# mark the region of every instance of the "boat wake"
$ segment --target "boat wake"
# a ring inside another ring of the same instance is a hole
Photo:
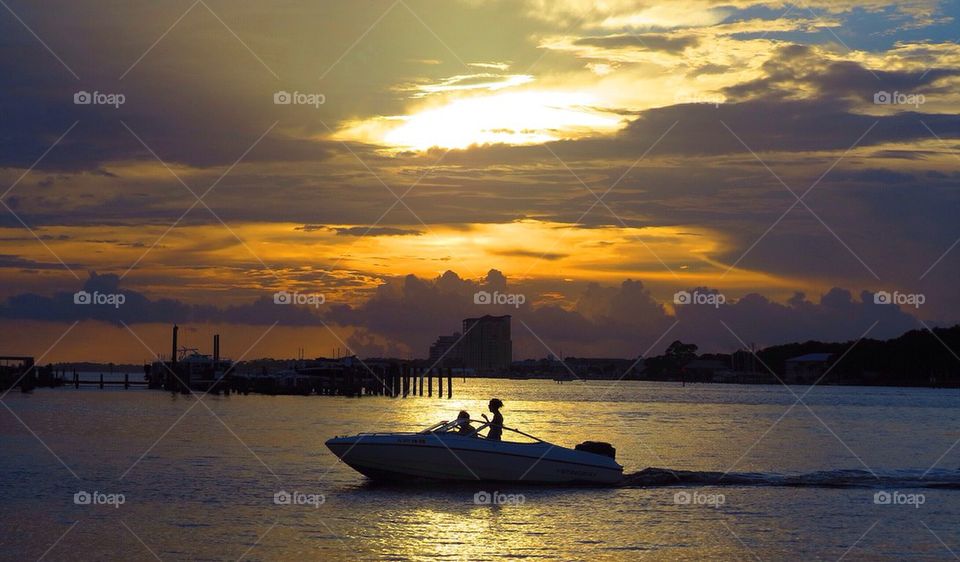
[[[688,486],[692,485],[709,486],[814,487],[843,488],[923,488],[960,489],[960,470],[893,470],[879,471],[857,470],[833,470],[786,474],[759,472],[720,472],[675,470],[651,467],[637,472],[625,473],[620,487]]]

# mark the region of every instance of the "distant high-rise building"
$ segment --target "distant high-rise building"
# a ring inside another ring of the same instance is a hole
[[[463,321],[463,337],[461,344],[463,360],[466,367],[480,373],[502,372],[509,369],[512,362],[511,315],[499,316],[486,315],[479,318],[468,318]]]
[[[447,336],[442,335],[430,346],[429,355],[429,363],[438,367],[463,367],[463,354],[462,349],[461,334],[458,332]]]

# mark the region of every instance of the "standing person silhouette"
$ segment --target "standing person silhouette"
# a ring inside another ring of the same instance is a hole
[[[493,421],[487,418],[486,414],[482,414],[483,418],[490,424],[487,439],[496,440],[501,440],[503,429],[503,417],[499,410],[503,407],[503,402],[496,398],[494,398],[489,401],[488,408],[493,414]]]

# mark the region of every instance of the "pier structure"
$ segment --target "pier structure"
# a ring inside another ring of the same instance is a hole
[[[172,328],[169,358],[158,356],[156,360],[143,366],[143,380],[131,380],[130,373],[124,373],[122,381],[114,375],[111,364],[110,375],[81,373],[64,365],[37,367],[32,357],[18,356],[0,357],[0,390],[5,391],[15,385],[27,392],[37,386],[71,386],[76,390],[82,386],[103,389],[108,387],[143,388],[186,394],[239,394],[345,396],[383,396],[395,398],[434,396],[434,378],[437,386],[437,398],[453,398],[453,373],[451,367],[437,368],[435,362],[424,360],[376,359],[362,360],[354,356],[332,358],[296,359],[281,369],[243,372],[232,360],[221,357],[219,334],[213,336],[212,354],[204,354],[195,348],[181,347],[179,343],[179,325]]]
[[[433,398],[433,385],[436,378],[438,387],[437,398],[443,398],[443,377],[447,378],[447,398],[453,398],[452,370],[430,369],[417,361],[379,360],[362,361],[353,356],[338,359],[320,358],[300,362],[289,370],[258,375],[233,374],[230,379],[254,392],[265,394],[291,394],[337,396],[383,396],[403,398],[426,395]]]
[[[22,392],[29,392],[38,387],[51,387],[63,385],[62,380],[51,366],[42,367],[35,364],[35,359],[31,356],[0,356],[0,392],[4,393],[15,388],[19,387]]]

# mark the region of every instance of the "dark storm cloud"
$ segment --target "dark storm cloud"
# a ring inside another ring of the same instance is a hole
[[[789,100],[785,99],[758,98],[716,105],[695,103],[674,105],[645,111],[614,137],[558,141],[550,143],[551,150],[565,162],[600,161],[615,159],[636,159],[656,143],[650,157],[677,155],[717,155],[775,151],[792,152],[846,150],[876,122],[874,129],[860,141],[860,146],[868,146],[894,142],[926,141],[933,138],[921,120],[943,138],[960,136],[960,116],[914,111],[878,116],[854,113],[852,103],[844,99]],[[483,162],[518,165],[534,162],[556,162],[555,158],[540,146],[522,146],[492,145],[452,151],[444,161],[449,164],[478,165]],[[863,92],[864,97],[874,95],[872,90]]]
[[[538,259],[542,259],[550,261],[554,261],[562,259],[570,255],[566,253],[552,252],[545,252],[533,250],[515,249],[508,249],[495,252],[496,255],[512,257],[528,257]]]
[[[406,236],[411,235],[418,236],[424,233],[418,230],[389,227],[358,227],[340,227],[331,229],[341,236]]]
[[[9,268],[31,270],[44,270],[48,269],[57,270],[65,266],[58,262],[42,262],[25,258],[18,256],[6,254],[0,254],[0,268]],[[79,264],[68,264],[68,266],[74,268],[81,267]],[[23,240],[28,242],[31,240],[24,238]]]
[[[856,62],[830,62],[808,46],[792,45],[781,49],[763,65],[765,77],[725,89],[726,103],[683,103],[641,111],[618,135],[552,142],[550,147],[563,161],[606,160],[617,158],[636,158],[671,129],[657,145],[653,155],[713,155],[750,153],[734,135],[738,135],[754,151],[778,151],[791,152],[845,150],[876,121],[878,126],[859,143],[864,146],[895,142],[925,141],[933,138],[923,122],[943,138],[960,136],[960,115],[944,113],[925,113],[922,106],[879,116],[867,115],[861,111],[863,104],[873,104],[875,94],[880,91],[923,94],[928,102],[936,101],[936,95],[953,93],[953,88],[944,79],[960,76],[960,69],[933,68],[928,71],[870,71]],[[521,147],[495,145],[452,151],[444,162],[469,163],[487,162],[510,163],[548,161],[552,155],[538,146]]]
[[[318,323],[314,313],[302,307],[276,304],[272,295],[266,295],[249,304],[239,306],[221,307],[206,305],[187,304],[173,299],[152,299],[139,292],[121,286],[118,275],[90,272],[89,277],[76,292],[59,292],[51,296],[26,293],[9,297],[0,307],[0,317],[10,319],[57,321],[65,322],[91,319],[117,324],[124,323],[131,324],[157,322],[165,323],[186,322],[222,322],[252,325],[270,324],[280,322],[286,325],[313,325]],[[95,295],[101,295],[104,304],[82,302],[85,297],[76,296],[82,291],[96,299]]]
[[[228,82],[218,91],[165,88],[145,80],[150,74],[139,68],[121,83],[130,101],[117,110],[72,105],[72,92],[79,87],[59,66],[38,60],[47,54],[25,40],[18,44],[25,58],[4,58],[17,87],[0,91],[0,104],[12,104],[0,141],[0,164],[28,166],[77,118],[81,122],[43,161],[40,167],[99,170],[104,162],[130,158],[152,163],[153,157],[118,121],[122,119],[167,162],[225,168],[243,153],[278,117],[283,122],[244,158],[264,165],[279,160],[328,161],[333,154],[342,154],[352,168],[317,167],[279,177],[267,171],[246,175],[235,169],[211,197],[211,204],[224,221],[319,221],[360,225],[372,223],[396,199],[384,189],[356,189],[379,184],[341,144],[297,138],[309,130],[290,131],[283,128],[316,110],[280,106],[294,111],[275,113],[269,81],[253,91],[231,89]],[[731,102],[718,105],[682,104],[640,112],[619,135],[553,142],[550,149],[567,163],[593,161],[595,168],[611,170],[608,186],[617,178],[609,160],[634,160],[675,124],[646,160],[664,156],[750,156],[731,130],[754,150],[791,152],[845,150],[876,121],[880,121],[860,145],[931,139],[921,120],[944,138],[960,133],[960,116],[914,112],[874,117],[857,113],[854,100],[869,100],[877,88],[896,89],[912,82],[918,89],[935,88],[949,72],[935,68],[922,79],[917,73],[881,72],[881,82],[858,64],[827,62],[809,47],[786,47],[764,69],[768,77],[727,92]],[[411,206],[426,222],[507,221],[526,215],[547,216],[574,222],[593,200],[544,147],[495,145],[449,152],[443,159],[444,169],[434,170],[408,198]],[[72,190],[68,196],[39,201],[36,191],[26,197],[34,204],[23,213],[30,224],[136,221],[170,224],[193,199],[169,177],[161,180],[173,190],[126,178],[113,184],[116,195]],[[383,156],[372,146],[353,143],[349,147],[393,188],[410,184],[444,153],[440,151]],[[622,205],[659,204],[673,191],[683,194],[693,169],[679,175],[652,169],[633,172],[652,176],[645,196],[632,192]],[[723,184],[740,174],[738,161],[714,162],[701,190]],[[676,204],[663,211],[676,217],[644,213],[652,221],[672,223],[698,217],[696,208],[684,216]],[[784,99],[784,94],[801,85],[813,92],[813,99]],[[410,213],[398,208],[386,219],[395,224],[415,221]],[[186,219],[215,222],[216,218],[199,208]],[[628,197],[629,177],[611,199]],[[200,191],[216,179],[216,173],[207,181],[190,187]],[[20,196],[15,193],[5,200],[15,209]],[[568,191],[569,198],[554,197],[558,189]],[[919,158],[916,152],[903,151],[903,158]],[[406,167],[394,175],[383,167]],[[629,219],[630,212],[619,206],[616,211]]]
[[[727,88],[723,91],[734,98],[759,97],[775,99],[796,94],[799,87],[813,88],[813,98],[826,102],[852,98],[872,102],[874,93],[878,91],[891,91],[925,93],[929,99],[939,93],[950,93],[953,87],[943,83],[943,79],[960,75],[960,69],[935,67],[916,70],[873,70],[853,61],[834,61],[823,58],[813,47],[805,45],[787,45],[777,49],[761,67],[764,73],[763,77]]]
[[[244,160],[248,162],[324,162],[343,146],[321,140],[347,118],[403,113],[410,99],[395,89],[415,76],[429,83],[470,71],[461,60],[510,60],[512,56],[533,61],[540,53],[525,35],[538,27],[522,18],[504,19],[497,9],[473,10],[467,19],[459,2],[407,2],[407,9],[374,10],[349,2],[285,1],[280,6],[254,2],[124,2],[52,0],[44,3],[11,0],[0,18],[0,72],[5,78],[0,94],[0,166],[29,167],[75,120],[81,123],[39,164],[38,169],[93,170],[115,160],[152,158],[120,123],[121,118],[167,162],[203,167],[231,165],[274,121],[280,124]],[[80,91],[124,94],[125,102],[119,108],[73,104],[73,95]],[[274,94],[281,91],[324,95],[324,102],[318,105],[274,104]],[[427,21],[432,29],[457,29],[450,39],[459,41],[454,56],[424,26]],[[505,40],[490,42],[488,30],[496,25]]]
[[[379,236],[406,236],[410,235],[417,236],[424,234],[421,230],[403,228],[371,226],[367,227],[360,226],[350,227],[331,227],[324,225],[309,224],[295,227],[294,230],[306,232],[333,232],[340,236],[374,237]]]
[[[921,119],[942,136],[960,135],[960,116],[909,112],[877,117],[853,113],[849,105],[841,100],[783,100],[758,99],[735,103],[722,104],[718,107],[702,104],[686,104],[648,111],[630,124],[617,140],[632,147],[632,154],[643,145],[649,146],[676,121],[676,127],[657,147],[658,153],[701,155],[739,153],[754,151],[787,151],[796,152],[847,149],[876,122],[877,126],[860,143],[865,146],[893,142],[901,142],[931,139],[929,131],[920,123]],[[611,147],[623,152],[624,146],[613,143]],[[567,147],[560,146],[561,156],[568,154]],[[739,135],[746,147],[738,139]]]
[[[846,289],[833,289],[815,302],[798,293],[788,303],[776,303],[759,294],[752,294],[718,308],[693,305],[679,308],[676,317],[669,315],[662,304],[653,298],[642,282],[629,280],[616,287],[589,284],[576,295],[576,306],[570,310],[551,304],[519,307],[479,305],[473,304],[473,293],[479,289],[525,294],[528,303],[537,301],[535,285],[510,282],[492,270],[486,280],[478,284],[463,280],[451,271],[432,281],[409,276],[392,281],[381,287],[374,298],[360,306],[340,309],[334,316],[340,324],[362,326],[367,335],[377,335],[402,344],[394,352],[409,350],[422,355],[436,336],[459,331],[461,318],[482,314],[509,314],[513,316],[513,338],[520,355],[541,357],[561,349],[567,354],[611,354],[633,358],[652,346],[655,353],[675,339],[696,342],[706,351],[733,351],[742,345],[719,321],[725,322],[745,341],[764,345],[812,339],[843,341],[858,338],[876,321],[871,337],[892,337],[919,326],[913,316],[893,305],[874,305],[872,293],[864,292],[855,300]],[[362,349],[363,344],[360,340],[348,342]],[[669,330],[669,337],[653,346]],[[421,319],[412,325],[406,320],[410,318]]]
[[[316,140],[316,134],[327,132],[315,122],[318,115],[334,125],[338,119],[325,108],[274,105],[272,95],[280,86],[272,80],[239,90],[225,78],[221,88],[197,87],[193,83],[163,84],[134,72],[122,82],[107,76],[77,82],[31,43],[13,21],[0,22],[0,30],[9,32],[0,47],[12,55],[0,60],[0,69],[11,81],[0,93],[3,121],[0,139],[0,166],[28,167],[75,122],[79,124],[40,163],[37,169],[102,171],[104,163],[131,159],[150,160],[154,157],[124,128],[122,120],[165,161],[201,167],[228,165],[237,159],[276,121],[282,122],[244,158],[250,162],[289,161],[322,161],[346,150],[339,144]],[[715,154],[744,150],[718,122],[722,120],[746,137],[766,131],[755,142],[772,150],[804,150],[842,148],[847,138],[836,133],[867,128],[874,118],[852,112],[852,99],[870,100],[878,90],[923,92],[929,100],[947,89],[941,79],[957,75],[957,70],[933,68],[929,72],[869,71],[855,62],[826,62],[810,46],[784,46],[763,67],[765,77],[724,90],[731,102],[720,106],[683,104],[645,111],[615,138],[555,142],[557,153],[566,159],[622,157],[650,145],[673,121],[680,120],[677,128],[658,147],[658,153]],[[880,117],[882,126],[864,144],[928,137],[929,132],[917,123],[921,117],[943,137],[960,131],[957,116],[917,112]],[[578,41],[611,47],[628,47],[635,43],[659,50],[678,50],[695,43],[697,39],[656,34],[585,37]],[[496,146],[466,150],[465,163],[493,159],[534,161],[543,157],[541,148]],[[80,90],[124,93],[127,101],[118,108],[73,104],[73,95]],[[800,85],[814,90],[814,98],[801,101],[784,99]],[[373,156],[365,147],[353,146],[366,159]],[[284,129],[295,122],[300,131]],[[314,131],[306,130],[304,123],[313,123]],[[457,162],[457,154],[451,154],[447,161]]]
[[[815,302],[798,292],[785,303],[774,302],[759,294],[749,294],[731,304],[718,307],[695,305],[680,306],[677,311],[678,333],[689,341],[719,349],[740,347],[740,341],[761,345],[812,340],[831,341],[855,340],[867,333],[873,338],[889,338],[898,336],[905,331],[922,327],[911,314],[895,306],[875,304],[873,292],[863,291],[856,299],[847,289],[833,288]]]
[[[862,182],[876,185],[899,184],[920,180],[915,174],[887,169],[864,169],[866,170],[843,171],[839,171],[832,176],[833,181],[847,181]],[[934,177],[927,174],[928,179]],[[934,178],[937,179],[946,179],[944,178]]]
[[[645,34],[625,34],[594,37],[584,37],[576,40],[574,44],[580,46],[591,46],[609,49],[631,49],[657,51],[672,53],[678,53],[689,47],[699,45],[699,38],[691,36],[675,36],[649,33]]]
[[[211,65],[202,72],[186,72],[203,56],[195,51],[189,60],[176,60],[181,72],[173,72],[166,62],[157,73],[142,72],[155,62],[148,57],[134,71],[120,80],[128,54],[125,49],[138,41],[108,41],[101,29],[89,30],[84,43],[86,59],[78,63],[79,53],[65,48],[59,49],[77,70],[79,80],[57,62],[19,22],[5,11],[0,21],[0,72],[6,79],[0,95],[0,167],[28,168],[76,122],[76,126],[37,165],[36,170],[105,172],[100,168],[106,163],[131,159],[148,160],[154,158],[122,124],[126,123],[164,161],[200,167],[228,165],[236,160],[276,121],[288,123],[323,112],[312,106],[274,105],[273,94],[283,87],[268,74],[251,85],[245,76],[231,75],[226,65]],[[319,161],[330,157],[336,145],[281,134],[279,128],[262,140],[245,158],[249,161]],[[80,92],[123,95],[123,103],[113,105],[77,104],[74,97]],[[59,26],[60,20],[47,21],[54,13],[36,13],[28,6],[18,6],[20,13],[37,27]],[[109,27],[109,17],[97,24]],[[42,34],[59,48],[59,41]]]
[[[226,166],[240,159],[273,124],[268,118],[234,121],[211,114],[190,116],[175,110],[121,108],[112,113],[91,115],[89,106],[74,106],[71,101],[72,91],[65,91],[54,97],[32,99],[28,108],[3,89],[0,93],[0,104],[12,112],[3,124],[5,134],[0,137],[0,167],[27,168],[38,159],[76,122],[76,126],[38,163],[35,169],[73,172],[84,171],[103,173],[101,167],[109,163],[130,160],[152,161],[155,155],[167,163],[199,167]],[[280,137],[275,129],[246,154],[244,162],[323,161],[342,148],[339,144]],[[122,125],[121,120],[146,144],[147,148]],[[142,101],[142,105],[153,105]]]
[[[689,72],[687,76],[693,76],[717,74],[721,74],[729,71],[731,67],[712,63],[697,66],[697,67]]]
[[[616,287],[590,283],[568,297],[577,299],[574,308],[567,309],[539,299],[537,282],[514,283],[493,269],[479,282],[464,280],[451,270],[434,279],[422,279],[411,275],[394,278],[379,286],[370,300],[356,306],[336,305],[316,311],[294,306],[276,305],[271,297],[263,297],[249,304],[220,308],[210,305],[190,305],[170,299],[153,300],[120,286],[117,276],[92,273],[82,288],[89,293],[123,294],[126,300],[120,307],[75,304],[72,293],[59,293],[51,297],[29,294],[12,296],[0,308],[1,318],[58,321],[93,319],[115,323],[223,322],[246,325],[323,325],[320,320],[353,329],[348,345],[360,354],[423,355],[436,336],[460,331],[463,318],[485,314],[509,314],[513,316],[513,337],[518,355],[540,357],[550,353],[546,346],[573,355],[616,355],[633,358],[652,346],[654,354],[676,338],[699,344],[704,351],[733,351],[741,345],[720,322],[725,322],[744,341],[765,345],[811,339],[842,341],[858,338],[876,321],[871,337],[891,337],[916,327],[916,319],[895,305],[874,305],[872,293],[864,291],[857,300],[845,289],[832,289],[815,303],[799,293],[786,303],[776,303],[756,293],[718,307],[695,305],[679,306],[674,317],[655,299],[641,281],[628,280]],[[524,294],[528,303],[520,307],[476,304],[473,295],[479,290]],[[653,346],[669,330],[669,337]]]

